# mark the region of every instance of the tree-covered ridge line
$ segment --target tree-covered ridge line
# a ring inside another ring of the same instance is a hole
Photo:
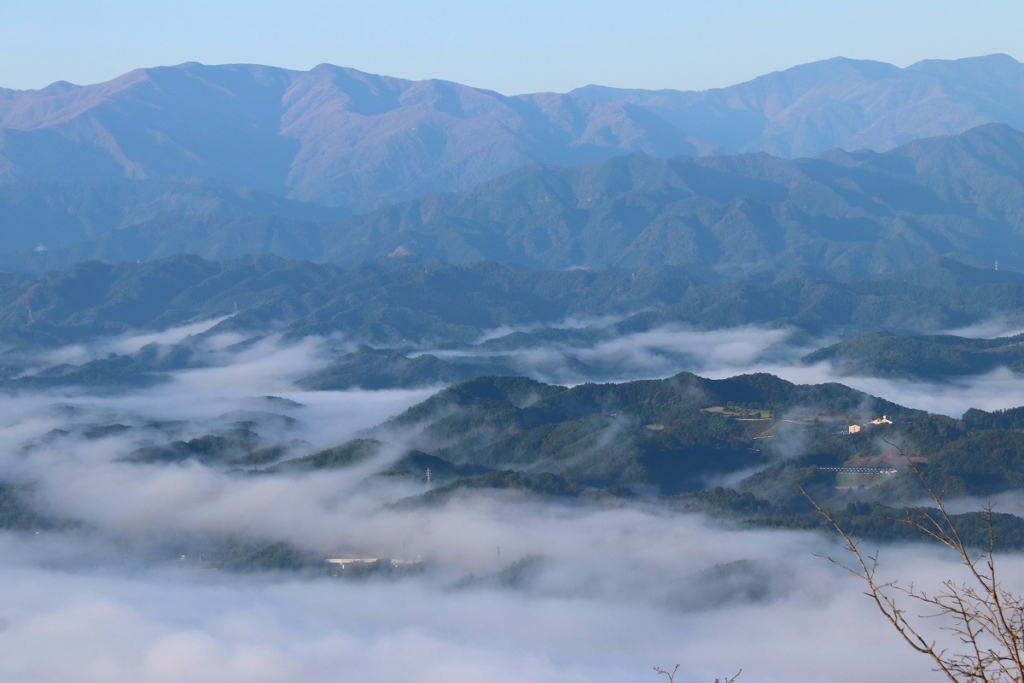
[[[290,335],[343,333],[370,343],[422,342],[467,343],[477,340],[483,332],[503,327],[544,327],[572,317],[620,316],[620,332],[642,330],[673,323],[708,329],[751,324],[795,327],[812,333],[892,331],[917,332],[968,325],[1002,314],[1011,316],[1024,306],[1024,276],[1008,271],[977,269],[944,258],[893,278],[841,282],[804,273],[777,273],[727,281],[712,271],[662,267],[633,271],[610,268],[563,271],[526,268],[486,262],[456,266],[436,261],[395,257],[367,261],[348,268],[265,256],[218,262],[182,255],[147,263],[106,264],[91,262],[40,275],[0,273],[0,340],[15,345],[61,344],[134,331],[158,330],[192,321],[230,316],[218,330],[251,330],[283,325]]]
[[[500,489],[560,498],[628,502],[645,499],[667,501],[672,507],[774,527],[827,529],[806,499],[805,490],[863,535],[892,540],[916,538],[904,517],[915,512],[905,506],[923,495],[917,476],[892,444],[902,444],[917,467],[952,499],[1024,491],[1024,422],[1018,409],[990,413],[972,408],[961,420],[910,410],[836,384],[795,385],[765,373],[712,381],[685,373],[669,379],[561,388],[521,378],[480,377],[451,387],[396,417],[376,433],[383,439],[389,430],[400,429],[406,446],[421,449],[403,459],[397,470],[426,484],[424,472],[432,467],[435,486],[419,498],[404,500],[400,505],[439,504],[467,490]],[[1024,548],[1024,520],[1001,512],[997,517],[1001,547]],[[968,538],[984,542],[985,521],[979,512],[956,516]],[[884,414],[892,419],[851,434],[845,427]],[[718,478],[750,468],[757,470],[725,488],[714,483]],[[482,467],[488,471],[453,473],[451,467]],[[409,428],[420,429],[410,442]]]
[[[878,62],[837,58],[806,64],[724,88],[698,92],[629,90],[591,85],[566,93],[539,93],[511,96],[438,79],[413,81],[324,64],[305,72],[253,64],[207,65],[193,63],[134,70],[108,82],[81,86],[61,82],[37,91],[0,90],[0,183],[147,178],[161,180],[189,177],[243,185],[298,200],[363,209],[436,191],[459,191],[529,163],[580,164],[636,151],[654,156],[767,153],[786,158],[817,155],[831,149],[884,151],[918,138],[959,133],[979,124],[998,122],[1024,129],[1019,109],[1022,65],[1005,54],[956,60],[930,60],[902,68]]]
[[[1016,372],[1024,370],[1024,335],[986,339],[967,338],[951,335],[902,335],[886,332],[877,332],[863,335],[820,349],[804,357],[804,363],[831,362],[840,372],[876,376],[912,377],[929,380],[952,376],[983,374],[1000,367],[1006,367]]]
[[[237,477],[318,477],[330,471],[358,472],[360,477],[400,482],[404,497],[382,502],[405,510],[422,505],[442,505],[469,492],[505,491],[515,495],[538,496],[568,504],[655,505],[763,526],[816,529],[825,528],[803,494],[807,491],[859,534],[888,539],[908,539],[905,503],[921,498],[920,482],[899,460],[892,444],[898,444],[951,500],[1024,491],[1024,408],[991,413],[972,409],[959,420],[909,409],[838,384],[798,385],[764,373],[714,380],[683,373],[666,379],[563,387],[520,377],[479,377],[452,385],[351,441],[320,450],[295,437],[303,409],[295,403],[266,399],[262,408],[223,415],[223,428],[205,434],[186,424],[124,423],[70,425],[24,445],[24,452],[63,440],[129,439],[144,445],[119,458],[125,467],[184,466],[193,463]],[[50,518],[35,508],[31,481],[3,485],[0,526],[21,529],[45,529],[78,524],[73,520]],[[1004,547],[1024,547],[1024,520],[1005,514],[997,518]],[[968,533],[981,532],[984,521],[975,513],[956,517]],[[286,548],[270,549],[271,564],[298,556]],[[850,434],[848,424],[865,424],[884,413],[891,419]],[[253,567],[263,566],[259,546],[251,546]],[[310,566],[308,559],[275,566]]]
[[[0,185],[0,220],[10,223],[0,236],[0,267],[39,272],[93,259],[109,262],[149,261],[184,252],[221,260],[263,254],[349,266],[365,260],[403,254],[461,264],[485,261],[558,269],[613,266],[631,270],[660,266],[707,269],[736,278],[780,271],[853,281],[918,267],[950,254],[979,267],[995,263],[1024,271],[1024,254],[1018,237],[1024,199],[1024,134],[999,123],[951,136],[918,140],[884,153],[831,151],[814,158],[790,160],[761,155],[656,158],[637,153],[578,166],[528,165],[455,193],[430,194],[351,216],[220,182],[178,179],[60,184]]]

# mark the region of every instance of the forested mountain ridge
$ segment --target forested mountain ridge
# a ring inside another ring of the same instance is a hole
[[[697,153],[685,134],[640,107],[626,103],[599,103],[575,96],[543,94],[506,97],[495,92],[438,80],[410,81],[324,64],[306,72],[254,65],[207,66],[190,62],[178,66],[136,70],[105,83],[83,87],[60,82],[38,91],[0,91],[0,180],[8,182],[183,176],[221,179],[301,200],[361,208],[432,191],[462,189],[528,162],[582,163],[633,150],[660,154]]]
[[[735,276],[766,272],[855,280],[920,266],[947,255],[975,265],[990,265],[997,260],[1010,269],[1024,270],[1024,132],[994,123],[958,135],[916,141],[885,153],[832,151],[814,159],[787,160],[765,155],[660,159],[637,154],[576,167],[527,166],[461,193],[429,195],[359,215],[330,221],[328,208],[280,200],[223,183],[157,181],[137,187],[125,181],[62,189],[49,185],[0,187],[0,222],[11,236],[0,240],[0,265],[15,269],[52,269],[92,258],[108,261],[150,260],[182,252],[223,259],[258,253],[347,265],[382,256],[418,255],[455,263],[490,261],[561,269],[612,265],[636,270],[661,265],[684,266]],[[2,251],[32,244],[31,227],[42,224],[58,241],[30,251]],[[102,208],[122,202],[120,212]],[[153,193],[167,187],[166,198]]]
[[[399,506],[439,504],[469,489],[503,489],[557,498],[661,498],[672,505],[762,525],[815,528],[823,522],[807,501],[807,491],[843,524],[856,524],[859,534],[892,540],[914,537],[902,520],[922,511],[903,502],[924,492],[914,467],[952,500],[965,495],[990,495],[1024,487],[1023,408],[990,413],[972,408],[959,420],[909,409],[838,384],[796,385],[764,372],[711,381],[687,372],[666,379],[560,387],[517,377],[478,377],[453,385],[367,433],[376,439],[360,439],[313,456],[285,461],[287,468],[347,467],[387,453],[390,459],[406,453],[381,473],[421,481],[428,488],[422,495],[400,501]],[[1002,548],[1024,548],[1024,521],[1003,513],[995,518]],[[984,539],[984,519],[979,512],[955,517],[973,542]],[[713,484],[724,476],[743,472],[728,489]],[[439,487],[431,490],[426,468],[434,474]],[[849,424],[861,425],[860,431],[848,431]],[[902,443],[903,456],[892,444]]]
[[[804,357],[806,363],[829,361],[841,372],[874,376],[912,377],[934,381],[946,377],[981,374],[1005,366],[1017,372],[1024,371],[1024,335],[986,339],[972,339],[949,335],[907,336],[884,332],[877,332],[858,336],[816,351]]]
[[[187,244],[188,236],[198,230],[208,234],[244,224],[250,233],[260,225],[288,226],[298,240],[303,231],[310,232],[313,225],[347,216],[347,212],[311,203],[288,200],[275,195],[219,180],[188,178],[161,178],[146,180],[105,179],[70,182],[33,182],[0,185],[0,254],[7,254],[8,266],[17,267],[17,252],[31,252],[43,265],[47,250],[65,248],[102,239],[110,233],[141,227],[162,231],[164,242],[157,249],[181,247],[180,251],[199,253],[205,248],[202,243]],[[140,255],[108,253],[108,260],[136,260]],[[73,262],[85,260],[69,254],[61,260]],[[175,247],[165,243],[168,239],[175,239]],[[269,244],[265,250],[273,251],[275,247]]]
[[[92,261],[42,275],[0,273],[0,339],[13,346],[66,344],[106,335],[161,329],[190,322],[229,316],[217,328],[254,332],[283,328],[292,336],[343,334],[362,343],[415,346],[431,343],[454,345],[477,343],[486,332],[503,327],[526,327],[510,336],[483,344],[490,354],[519,345],[544,344],[551,336],[543,329],[569,318],[612,316],[605,333],[615,335],[682,324],[709,329],[751,324],[794,327],[815,334],[885,330],[920,333],[982,322],[997,314],[1017,315],[1024,306],[1024,276],[1012,272],[977,269],[944,259],[918,270],[901,273],[899,280],[865,280],[843,283],[806,277],[728,281],[711,274],[659,267],[639,273],[618,269],[551,271],[484,262],[457,266],[429,260],[396,257],[371,260],[349,268],[265,256],[210,262],[194,256],[181,255],[146,263],[105,264]]]
[[[886,63],[837,57],[767,74],[741,84],[699,92],[664,90],[638,90],[589,86],[571,92],[599,101],[625,101],[651,110],[669,122],[731,152],[762,151],[782,157],[814,156],[829,148],[884,151],[918,138],[958,133],[983,123],[1002,122],[1024,130],[1024,67],[1006,54],[954,60],[924,60],[901,69]]]
[[[391,433],[402,433],[406,447],[432,453],[453,464],[559,475],[588,486],[646,486],[670,493],[697,487],[709,477],[767,462],[753,445],[755,437],[768,438],[780,424],[776,420],[786,414],[794,424],[808,425],[824,423],[845,428],[848,418],[876,413],[908,418],[925,415],[838,384],[796,385],[763,372],[720,380],[708,380],[687,372],[669,378],[610,384],[585,384],[569,388],[548,385],[519,377],[479,377],[454,385],[369,432],[385,440]]]
[[[835,151],[814,159],[785,160],[762,154],[721,157],[656,159],[640,154],[573,168],[526,167],[461,194],[433,195],[343,220],[325,240],[328,260],[395,252],[425,254],[454,263],[489,260],[555,268],[614,265],[632,268],[661,264],[699,266],[733,274],[763,270],[812,269],[848,280],[920,266],[940,256],[954,254],[977,265],[999,260],[1013,268],[1024,271],[1024,133],[995,123],[959,135],[917,141],[885,153]]]
[[[920,137],[959,133],[983,123],[1000,122],[1024,129],[1024,66],[1003,54],[951,61],[931,60],[902,69],[878,62],[835,59],[799,66],[733,86],[701,92],[621,90],[591,86],[567,94],[545,93],[510,96],[441,80],[409,81],[324,64],[305,72],[255,65],[207,66],[195,63],[136,70],[104,83],[82,86],[59,82],[39,91],[0,90],[0,182],[134,179],[190,176],[223,180],[300,200],[364,209],[434,191],[460,191],[528,163],[580,164],[634,151],[661,156],[763,151],[784,157],[813,156],[829,148],[886,150]]]

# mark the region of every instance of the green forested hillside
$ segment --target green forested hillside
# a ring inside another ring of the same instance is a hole
[[[695,488],[714,476],[766,462],[755,437],[771,436],[785,414],[799,425],[829,424],[831,429],[846,426],[848,418],[863,410],[909,417],[918,413],[836,384],[798,386],[764,373],[710,381],[685,372],[672,378],[611,384],[585,384],[571,388],[555,387],[523,378],[481,377],[457,384],[399,415],[383,429],[419,429],[411,445],[455,463],[469,463],[497,470],[512,469],[556,474],[580,483],[596,486],[634,485],[669,492]]]
[[[818,528],[822,522],[810,506],[804,492],[833,509],[838,519],[866,535],[892,539],[913,537],[902,517],[916,513],[905,505],[926,495],[914,467],[951,501],[963,496],[981,496],[1024,489],[1024,439],[1017,410],[994,413],[972,410],[960,420],[909,410],[837,384],[795,385],[764,373],[711,381],[686,373],[664,380],[560,388],[521,378],[480,377],[452,386],[402,414],[375,432],[383,438],[392,430],[415,434],[418,465],[397,470],[423,482],[426,468],[436,468],[438,487],[402,505],[442,501],[467,489],[506,489],[560,497],[621,498],[658,493],[684,508],[737,518],[761,525]],[[1003,514],[996,519],[1004,547],[1024,547],[1024,520]],[[956,517],[971,538],[983,543],[984,521],[975,512]],[[886,413],[895,423],[865,426],[859,434],[848,433],[846,426]],[[729,489],[714,484],[724,476],[750,468],[755,472],[737,478]],[[458,463],[490,472],[457,471]]]
[[[209,261],[182,255],[148,263],[111,265],[91,262],[36,276],[0,272],[0,339],[9,344],[55,344],[130,331],[159,329],[199,319],[231,316],[218,329],[257,330],[284,324],[292,335],[344,333],[366,342],[388,343],[436,340],[454,344],[476,341],[483,331],[506,326],[542,326],[571,317],[619,315],[618,332],[637,331],[677,322],[708,328],[755,324],[796,327],[810,332],[915,331],[967,325],[1000,314],[1013,315],[1024,308],[1024,277],[1007,271],[987,271],[944,260],[901,274],[901,279],[867,280],[845,283],[805,276],[752,277],[726,282],[712,273],[660,267],[637,273],[615,269],[552,271],[488,263],[454,266],[428,260],[396,258],[374,260],[347,268],[262,256],[229,261]],[[550,331],[526,332],[539,342]]]
[[[878,376],[911,377],[930,379],[961,375],[981,374],[1003,366],[1018,371],[1024,369],[1024,335],[986,339],[973,339],[948,335],[934,336],[907,336],[884,332],[877,332],[859,336],[816,351],[804,357],[806,363],[830,361],[842,372]]]
[[[636,268],[662,264],[712,267],[734,275],[755,271],[812,268],[849,280],[918,266],[953,252],[979,265],[997,260],[1013,268],[1024,269],[1024,254],[1017,238],[1024,202],[1024,133],[993,124],[955,136],[918,141],[882,154],[833,152],[817,158],[789,161],[762,155],[660,159],[636,155],[576,168],[527,167],[461,194],[427,197],[344,220],[325,242],[331,259],[352,259],[400,250],[457,263],[487,260],[557,268],[608,265]]]
[[[140,220],[93,236],[79,225],[83,240],[56,249],[9,251],[0,264],[19,270],[57,268],[92,258],[113,262],[156,259],[183,252],[219,259],[264,253],[348,265],[383,256],[409,254],[459,264],[487,261],[556,269],[613,266],[634,270],[662,265],[698,267],[734,277],[780,272],[851,281],[914,268],[949,254],[977,266],[995,263],[1024,271],[1024,248],[1019,241],[1024,205],[1024,134],[1001,124],[989,124],[958,135],[919,140],[884,153],[831,151],[814,158],[787,160],[760,153],[739,156],[659,159],[637,154],[577,167],[527,166],[459,193],[425,196],[339,220],[308,220],[326,211],[321,207],[301,207],[259,196],[237,197],[238,191],[198,192],[194,210],[133,199],[132,211]],[[48,216],[53,212],[38,197],[27,203]],[[49,224],[48,219],[26,214],[20,222]]]
[[[382,258],[347,268],[266,256],[216,262],[187,255],[148,263],[109,265],[92,261],[43,275],[0,274],[0,340],[10,347],[0,360],[0,387],[24,389],[70,386],[142,387],[161,381],[169,372],[211,363],[202,340],[222,332],[238,332],[249,339],[270,333],[283,334],[286,342],[310,335],[345,341],[331,347],[328,366],[304,376],[300,384],[309,389],[420,387],[456,382],[479,374],[532,375],[562,382],[637,377],[637,370],[585,352],[629,335],[664,329],[714,329],[754,325],[793,329],[789,342],[808,345],[821,336],[872,333],[810,355],[808,361],[828,360],[851,372],[933,377],[966,374],[1018,363],[1017,339],[975,340],[915,335],[987,321],[994,315],[1018,321],[1024,308],[1024,276],[1005,270],[976,269],[944,258],[893,278],[845,283],[802,276],[724,280],[713,273],[661,267],[634,273],[617,269],[550,271],[490,263],[456,266],[412,258]],[[205,320],[210,331],[169,343],[152,342],[135,351],[108,351],[48,365],[29,360],[24,351],[155,330]],[[689,367],[681,356],[665,360],[662,375]],[[551,349],[559,353],[556,365],[536,364]]]
[[[564,501],[584,499],[615,505],[644,501],[774,527],[821,528],[821,520],[811,508],[804,492],[835,511],[836,518],[864,535],[892,539],[909,538],[904,517],[919,513],[906,506],[927,494],[906,458],[950,501],[1024,490],[1024,408],[992,413],[971,409],[960,420],[911,410],[838,384],[798,385],[764,373],[714,380],[683,373],[666,379],[560,387],[521,377],[477,377],[453,385],[353,440],[320,450],[294,438],[294,405],[277,412],[248,411],[224,415],[228,427],[192,437],[177,436],[188,424],[81,424],[25,445],[25,454],[56,439],[142,438],[144,445],[120,459],[125,466],[179,466],[193,461],[243,477],[318,476],[322,470],[345,470],[377,481],[404,482],[392,503],[403,508],[439,504],[470,491],[503,490]],[[0,486],[4,511],[0,527],[42,528],[63,522],[33,513],[30,486]],[[1024,547],[1024,520],[1004,514],[996,519],[1002,547]],[[970,537],[983,540],[984,520],[973,512],[956,517]],[[884,413],[892,423],[869,424]],[[849,433],[849,424],[863,425],[859,433]]]

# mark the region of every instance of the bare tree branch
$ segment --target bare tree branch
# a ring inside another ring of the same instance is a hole
[[[659,675],[663,675],[668,678],[670,683],[674,683],[675,676],[679,668],[679,664],[676,664],[671,672],[668,671],[656,666],[652,669]],[[730,677],[724,679],[716,678],[713,683],[735,683],[736,680],[742,672],[741,668],[737,673]]]
[[[897,450],[924,488],[935,507],[908,506],[912,513],[897,520],[909,525],[923,536],[941,544],[953,552],[967,571],[966,582],[945,581],[935,595],[899,581],[880,581],[877,577],[879,562],[877,553],[866,555],[851,532],[841,526],[830,511],[817,503],[805,490],[801,491],[821,518],[843,538],[845,551],[854,559],[850,564],[825,555],[827,560],[861,580],[866,585],[865,593],[906,643],[914,650],[929,657],[940,674],[953,683],[1024,683],[1024,598],[1003,588],[997,577],[997,564],[995,560],[996,533],[991,500],[985,507],[988,539],[981,549],[971,549],[965,542],[944,503],[942,495],[901,447],[885,441]],[[949,635],[949,643],[940,643],[922,632],[924,620],[938,620],[939,630]],[[909,615],[897,598],[918,606],[924,612]]]

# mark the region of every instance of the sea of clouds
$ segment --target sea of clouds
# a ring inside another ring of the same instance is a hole
[[[437,389],[313,392],[298,390],[295,381],[329,363],[334,342],[216,335],[204,341],[208,364],[175,372],[158,386],[114,394],[75,388],[0,395],[0,480],[23,486],[35,510],[75,523],[52,532],[0,532],[0,679],[15,681],[199,681],[608,682],[660,680],[651,667],[681,665],[677,681],[709,681],[743,670],[740,682],[932,681],[928,662],[906,649],[867,600],[858,581],[816,555],[843,553],[833,539],[806,532],[753,530],[653,505],[564,504],[507,494],[467,494],[435,507],[395,508],[386,504],[424,491],[421,482],[372,477],[395,453],[351,469],[302,474],[251,476],[197,463],[141,464],[122,460],[131,450],[169,438],[188,438],[224,428],[242,411],[277,411],[295,420],[257,427],[266,438],[301,443],[307,452],[336,445],[431,395]],[[1024,404],[1024,382],[1008,370],[941,384],[837,375],[830,366],[798,364],[809,345],[790,343],[791,330],[748,328],[714,331],[668,328],[607,339],[585,348],[553,346],[526,351],[522,364],[540,379],[583,381],[549,373],[567,353],[628,378],[669,376],[684,369],[715,378],[766,370],[798,383],[838,381],[911,407],[957,416],[970,406],[994,409]],[[169,548],[185,540],[213,536],[286,543],[324,558],[341,551],[425,558],[428,569],[419,575],[351,580],[299,574],[217,572],[179,561]],[[903,545],[882,548],[883,572],[931,586],[957,573],[956,563],[933,547]],[[142,337],[128,337],[52,352],[39,365],[138,349],[148,342],[174,344],[209,328],[199,325]],[[133,429],[99,438],[84,437],[90,426],[126,424]],[[1006,556],[1004,577],[1024,576],[1022,557]],[[275,405],[267,395],[292,400]]]

